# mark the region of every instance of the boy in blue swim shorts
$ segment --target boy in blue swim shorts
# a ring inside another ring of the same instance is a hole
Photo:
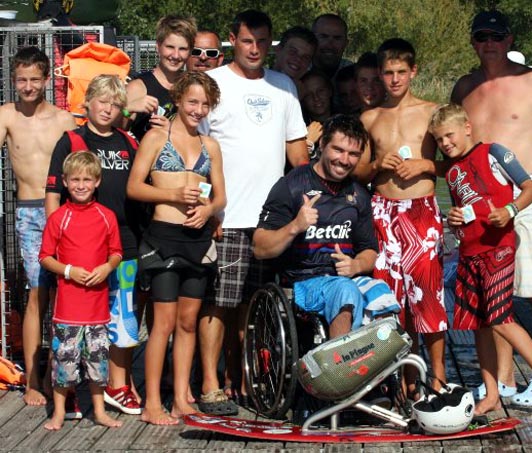
[[[23,347],[27,379],[27,383],[24,400],[27,405],[46,405],[46,399],[41,389],[40,377],[38,372],[42,337],[42,322],[48,306],[49,279],[39,265],[37,257],[41,242],[41,237],[45,222],[44,191],[51,154],[57,141],[66,130],[75,128],[75,122],[71,114],[54,106],[46,101],[44,94],[49,79],[50,63],[45,53],[34,47],[27,47],[19,50],[11,62],[11,77],[18,98],[16,102],[6,103],[0,107],[0,143],[7,143],[8,155],[16,180],[17,192],[16,229],[29,287],[29,294],[23,322]],[[44,388],[49,387],[45,381]]]

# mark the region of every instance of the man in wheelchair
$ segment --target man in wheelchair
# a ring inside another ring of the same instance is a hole
[[[379,284],[385,297],[379,297],[374,310],[368,310],[368,300],[360,289],[368,287],[368,279],[353,278],[358,276],[371,275],[376,261],[378,245],[374,234],[370,196],[366,189],[356,182],[352,175],[368,140],[368,135],[361,122],[353,115],[336,115],[324,123],[320,147],[321,152],[319,160],[293,170],[273,186],[264,205],[253,239],[255,257],[262,259],[280,257],[282,286],[293,286],[295,303],[304,310],[319,313],[328,322],[330,338],[345,334],[361,326],[365,315],[399,311],[399,306],[384,282]]]

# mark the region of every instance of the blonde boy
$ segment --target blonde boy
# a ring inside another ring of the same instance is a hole
[[[62,427],[65,416],[65,403],[68,391],[81,381],[80,366],[83,362],[86,377],[90,382],[95,422],[110,427],[122,426],[120,422],[107,415],[105,411],[103,393],[108,377],[109,339],[107,325],[110,320],[107,277],[120,263],[122,256],[119,230],[115,214],[109,209],[94,201],[94,193],[101,180],[101,166],[97,156],[87,150],[70,154],[63,164],[63,181],[71,198],[50,216],[44,230],[39,260],[43,267],[58,276],[58,292],[53,314],[52,365],[52,379],[54,399],[54,411],[52,417],[44,426],[49,430],[57,430]]]
[[[466,113],[461,106],[448,104],[440,107],[433,113],[429,129],[444,155],[452,161],[445,177],[455,204],[448,213],[448,222],[460,240],[460,254],[457,277],[454,318],[454,329],[474,329],[482,377],[488,394],[476,407],[474,412],[478,415],[500,408],[497,380],[497,364],[493,334],[497,332],[513,346],[532,367],[532,340],[524,329],[513,320],[512,300],[515,252],[515,236],[512,218],[532,202],[532,181],[511,151],[498,144],[475,143],[472,138],[472,128]],[[515,395],[512,399],[514,403],[527,405],[532,393],[532,383],[524,393]],[[512,185],[517,185],[522,191],[514,201]]]

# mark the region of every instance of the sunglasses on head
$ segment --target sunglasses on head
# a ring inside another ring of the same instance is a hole
[[[475,41],[483,43],[488,41],[488,39],[490,39],[495,42],[502,42],[508,35],[504,33],[492,33],[479,31],[481,32],[474,33],[473,38]]]
[[[191,50],[191,56],[197,57],[201,57],[204,53],[205,54],[207,58],[216,58],[220,55],[220,51],[217,49],[212,49],[210,48],[206,49],[195,47]]]

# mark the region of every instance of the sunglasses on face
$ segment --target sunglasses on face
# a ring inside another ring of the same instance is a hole
[[[191,56],[197,57],[201,57],[204,53],[207,58],[213,59],[211,58],[216,58],[220,55],[220,51],[217,49],[209,49],[211,48],[206,49],[195,47],[191,50]]]
[[[494,42],[501,42],[509,35],[502,33],[494,33],[478,32],[473,35],[473,39],[477,42],[483,43],[488,41],[490,39]]]

